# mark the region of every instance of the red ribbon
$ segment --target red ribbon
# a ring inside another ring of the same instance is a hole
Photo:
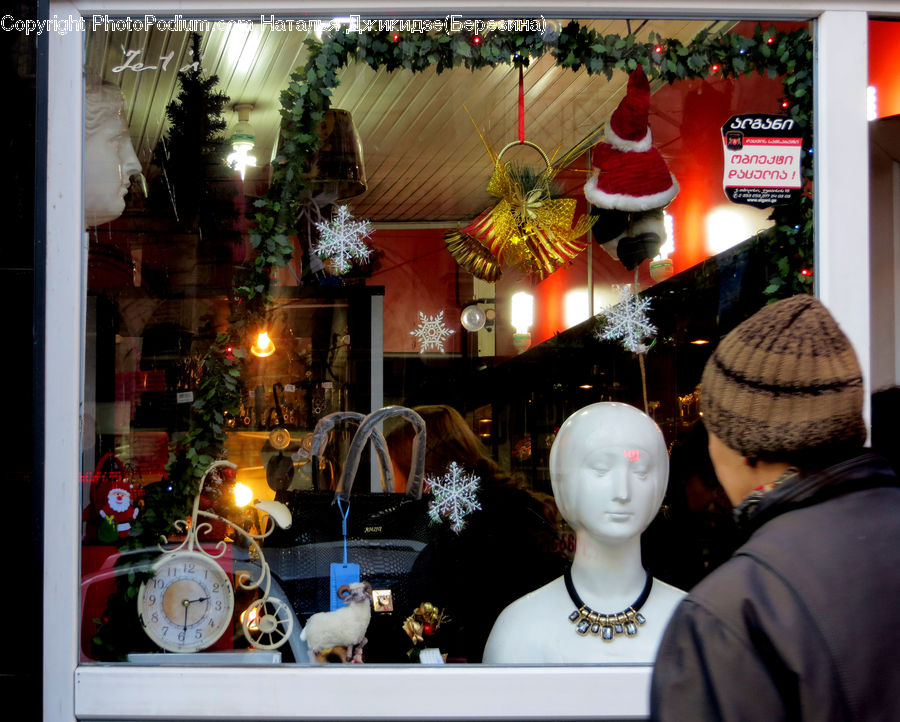
[[[523,72],[523,68],[520,64],[519,69],[519,81],[518,104],[518,137],[519,143],[525,143],[525,130],[524,107],[524,93]]]

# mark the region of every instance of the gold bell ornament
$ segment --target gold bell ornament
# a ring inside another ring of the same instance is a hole
[[[554,187],[553,181],[563,164],[553,164],[545,152],[534,142],[521,140],[509,143],[496,155],[487,147],[493,163],[493,172],[487,187],[488,193],[499,200],[494,206],[484,211],[463,228],[445,233],[445,240],[448,250],[461,267],[482,280],[494,282],[499,278],[503,264],[512,266],[540,280],[568,263],[587,247],[587,242],[577,240],[587,233],[595,219],[586,213],[575,220],[576,199],[561,196]],[[503,162],[503,154],[515,146],[528,146],[539,153],[545,167],[540,171]]]

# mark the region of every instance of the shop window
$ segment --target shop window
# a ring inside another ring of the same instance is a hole
[[[550,453],[561,425],[574,411],[605,400],[631,404],[656,422],[669,458],[668,489],[643,538],[643,566],[659,581],[687,590],[731,553],[735,542],[728,511],[705,455],[697,402],[699,375],[713,343],[770,299],[812,290],[811,41],[806,23],[526,19],[510,27],[435,27],[436,21],[322,23],[268,15],[256,21],[102,22],[86,34],[85,210],[89,241],[83,467],[82,660],[160,663],[158,649],[204,655],[239,651],[262,662],[479,663],[496,618],[510,602],[560,577],[575,552],[574,534],[553,498]],[[330,585],[367,581],[372,612],[364,635],[308,647],[311,615],[341,604]],[[234,590],[216,598],[204,581],[219,574],[190,556],[158,568],[180,543],[212,552]],[[622,661],[591,656],[523,659],[528,662]]]

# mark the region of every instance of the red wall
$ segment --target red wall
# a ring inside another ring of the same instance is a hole
[[[419,311],[432,317],[444,310],[443,322],[454,332],[444,343],[445,353],[459,353],[461,349],[461,334],[466,332],[460,327],[456,288],[458,266],[446,250],[443,238],[444,231],[439,229],[422,230],[378,230],[372,235],[371,245],[381,253],[368,284],[385,286],[384,309],[384,352],[389,353],[419,352],[418,338],[410,334],[419,324]]]
[[[900,62],[900,22],[892,21],[869,21],[869,35],[868,64],[869,84],[877,88],[877,109],[879,118],[900,114]]]

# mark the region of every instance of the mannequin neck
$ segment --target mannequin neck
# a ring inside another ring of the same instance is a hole
[[[627,596],[641,589],[645,583],[646,575],[641,559],[640,536],[633,537],[616,544],[602,543],[581,529],[576,534],[577,547],[572,566],[572,580],[581,595],[584,599],[623,595]]]

